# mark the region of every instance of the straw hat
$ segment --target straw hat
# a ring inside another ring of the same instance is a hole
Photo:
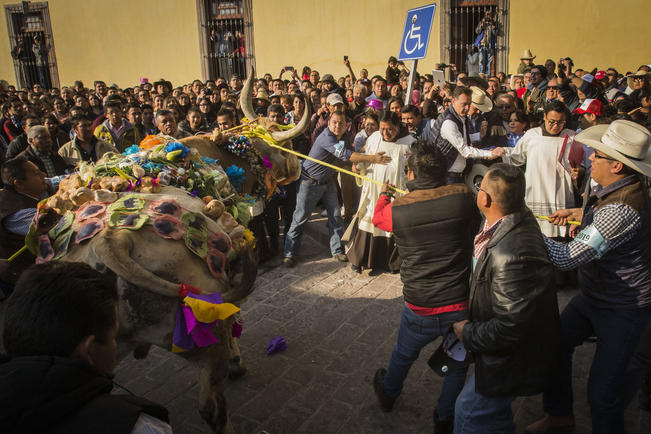
[[[267,90],[263,88],[265,87],[262,87],[258,88],[256,96],[252,98],[255,100],[255,99],[265,101],[266,103],[270,103],[270,99]]]
[[[643,70],[639,70],[635,73],[627,76],[627,84],[629,88],[633,89],[633,81],[634,77],[645,77],[647,82],[651,82],[651,72],[647,72]]]
[[[536,58],[536,56],[531,53],[530,49],[526,49],[524,52],[523,56],[519,59],[522,60],[526,60],[524,59],[532,60]]]
[[[649,151],[649,146],[651,142],[651,133],[647,129],[640,125],[631,121],[623,120],[617,120],[608,125],[599,125],[591,127],[583,131],[576,135],[576,140],[581,143],[600,151],[608,156],[621,162],[625,165],[647,176],[651,176],[651,154]]]
[[[472,105],[479,110],[484,113],[491,111],[493,107],[493,103],[485,92],[480,88],[475,86],[471,86],[472,94],[471,101],[472,99]]]

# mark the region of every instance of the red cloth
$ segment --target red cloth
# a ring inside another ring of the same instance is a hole
[[[468,303],[469,302],[465,301],[460,303],[450,305],[431,308],[427,307],[422,307],[416,306],[406,302],[406,304],[412,311],[418,315],[423,316],[427,316],[450,312],[466,310],[468,309]]]
[[[372,222],[375,226],[382,230],[386,232],[392,232],[392,206],[391,199],[386,195],[380,195],[374,211]]]
[[[527,89],[526,87],[523,87],[516,90],[516,91],[519,98],[522,99],[523,96]]]

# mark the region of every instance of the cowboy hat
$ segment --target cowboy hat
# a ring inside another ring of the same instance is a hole
[[[591,127],[577,134],[575,139],[579,142],[599,151],[633,169],[647,176],[651,176],[651,154],[649,151],[649,146],[651,142],[651,133],[644,127],[634,122],[625,120],[615,120],[610,124],[599,125]]]
[[[536,56],[531,53],[530,49],[526,49],[524,52],[523,56],[519,59],[522,60],[527,59],[532,60],[536,58]]]
[[[518,78],[522,78],[522,79],[524,83],[524,75],[522,74],[514,74],[510,77],[509,82],[509,88],[513,90],[517,90],[517,88],[515,86],[515,80]]]
[[[253,99],[256,100],[261,100],[267,102],[265,103],[270,103],[270,99],[267,90],[263,87],[258,88],[255,98],[254,96]]]
[[[633,81],[635,77],[645,77],[647,82],[651,82],[651,72],[647,72],[643,70],[638,70],[636,73],[628,75],[627,78],[627,84],[629,88],[633,89]]]
[[[473,106],[479,110],[484,113],[491,111],[493,107],[493,103],[484,91],[478,87],[474,86],[471,86],[472,93],[471,102]]]

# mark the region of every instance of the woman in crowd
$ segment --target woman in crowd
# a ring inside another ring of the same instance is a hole
[[[356,152],[360,152],[363,147],[365,146],[367,138],[379,129],[379,118],[377,113],[374,109],[368,108],[365,114],[365,118],[363,121],[363,128],[356,134],[353,145]]]
[[[391,111],[395,113],[400,117],[401,113],[401,110],[404,105],[404,103],[402,99],[398,97],[391,97],[388,102],[387,105],[388,110]]]
[[[410,144],[416,140],[401,126],[400,119],[397,114],[391,111],[385,111],[379,121],[379,130],[369,136],[363,149],[367,155],[383,152],[393,160],[387,165],[373,164],[357,164],[361,174],[377,182],[363,181],[360,202],[356,215],[351,224],[356,230],[353,237],[346,247],[346,253],[354,271],[360,273],[363,268],[387,270],[391,272],[397,272],[400,268],[400,261],[392,234],[381,230],[375,227],[372,222],[375,207],[381,191],[381,184],[387,180],[398,188],[404,190],[407,181],[404,168],[409,154]]]
[[[59,123],[63,123],[68,117],[68,109],[63,99],[59,97],[54,97],[52,101],[53,109],[52,114],[55,116]],[[81,107],[86,111],[87,111],[89,107],[86,100],[86,108]],[[82,98],[86,99],[83,96]]]
[[[88,115],[90,119],[94,119],[98,117],[103,113],[102,102],[99,97],[94,94],[90,94],[88,99],[89,107]]]
[[[507,136],[507,143],[509,147],[515,147],[516,143],[524,136],[525,132],[528,128],[528,119],[526,113],[522,110],[515,110],[511,115],[509,121],[509,132]]]
[[[202,125],[211,125],[216,119],[216,113],[214,109],[213,105],[207,97],[201,97],[203,98],[198,98],[197,103],[198,108],[201,112],[203,118]]]

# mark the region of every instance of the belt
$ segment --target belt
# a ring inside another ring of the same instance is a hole
[[[331,181],[329,180],[323,181],[319,181],[306,173],[304,170],[302,173],[302,175],[305,179],[313,183],[314,184],[321,185],[325,185],[329,183]]]

